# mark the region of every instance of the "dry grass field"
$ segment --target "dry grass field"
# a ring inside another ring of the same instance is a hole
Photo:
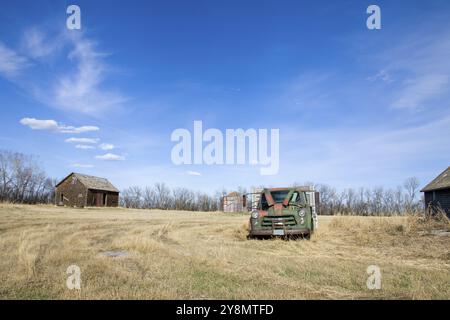
[[[121,209],[80,209],[0,204],[0,299],[450,299],[450,237],[444,234],[432,235],[413,218],[320,217],[318,231],[310,241],[258,240],[246,240],[246,215],[239,214],[176,212]],[[74,263],[81,268],[81,290],[69,290],[66,286],[66,268]],[[378,290],[367,290],[366,281],[368,276],[366,272],[368,265],[379,265],[382,275],[382,288]],[[123,251],[126,255],[115,257],[105,256],[107,251]],[[440,229],[450,229],[447,221]]]

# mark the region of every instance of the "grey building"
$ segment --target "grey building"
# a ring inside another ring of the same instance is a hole
[[[450,167],[449,167],[437,177],[422,189],[421,192],[424,192],[425,198],[425,205],[427,209],[432,207],[435,208],[440,208],[446,212],[447,216],[450,216]]]

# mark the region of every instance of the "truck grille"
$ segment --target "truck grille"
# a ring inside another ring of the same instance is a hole
[[[262,221],[262,226],[265,227],[282,228],[291,226],[295,226],[297,224],[294,216],[293,215],[289,215],[287,216],[265,216]]]

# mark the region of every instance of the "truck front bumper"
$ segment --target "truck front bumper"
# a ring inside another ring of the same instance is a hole
[[[260,228],[262,229],[251,229],[249,233],[249,236],[268,236],[266,237],[273,236],[306,236],[310,234],[311,230],[306,228],[302,229],[264,229]]]

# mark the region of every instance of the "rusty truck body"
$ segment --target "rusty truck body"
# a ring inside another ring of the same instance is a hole
[[[284,237],[301,237],[309,239],[311,235],[318,226],[317,217],[319,194],[310,188],[300,187],[294,187],[290,188],[266,188],[261,190],[258,202],[251,212],[251,216],[249,220],[249,238],[281,236]]]

